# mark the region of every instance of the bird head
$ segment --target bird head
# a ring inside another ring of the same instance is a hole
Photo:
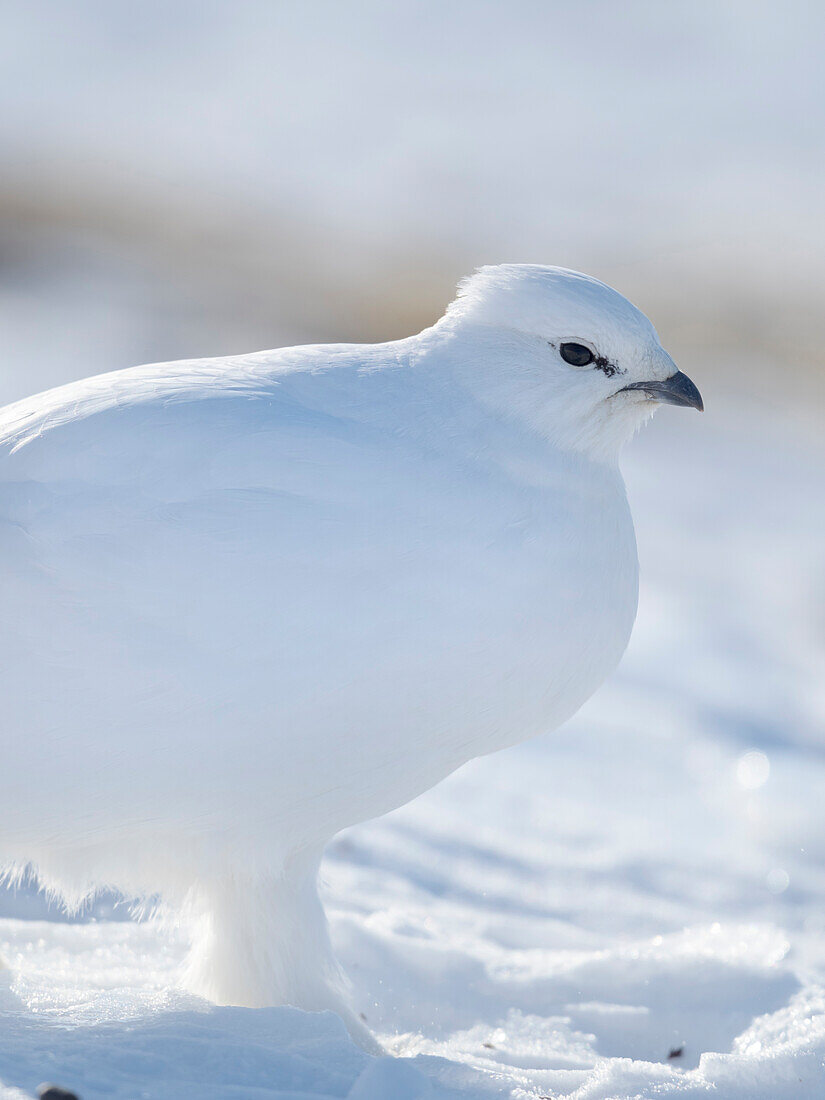
[[[703,410],[702,398],[693,382],[675,366],[646,316],[615,290],[588,275],[556,267],[509,264],[483,267],[463,282],[441,325],[449,332],[463,373],[479,398],[500,414],[521,419],[559,446],[581,451],[603,460],[617,459],[621,447],[662,403]]]

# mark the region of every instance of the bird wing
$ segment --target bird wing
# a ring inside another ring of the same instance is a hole
[[[4,629],[0,645],[0,683],[9,737],[7,774],[43,774],[45,761],[54,773],[76,774],[75,760],[94,761],[110,775],[143,775],[152,760],[152,783],[140,784],[145,814],[149,787],[164,806],[187,798],[179,767],[197,770],[197,799],[209,782],[215,802],[226,796],[226,775],[265,747],[266,768],[287,770],[293,783],[313,765],[319,789],[339,783],[353,754],[344,734],[331,745],[328,730],[357,730],[404,706],[403,693],[434,677],[425,670],[462,639],[462,608],[470,608],[467,516],[444,500],[444,471],[391,430],[363,422],[363,385],[371,385],[359,356],[342,352],[350,371],[324,373],[334,352],[299,353],[299,369],[253,360],[136,369],[63,388],[3,410],[0,434],[0,553]],[[454,625],[448,632],[431,612],[440,605]],[[395,684],[395,697],[382,696],[381,682]]]

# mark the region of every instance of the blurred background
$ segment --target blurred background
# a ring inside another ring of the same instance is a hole
[[[411,997],[410,927],[449,943],[455,927],[472,925],[477,942],[593,949],[727,919],[780,928],[805,974],[825,975],[825,441],[825,66],[825,6],[799,2],[557,2],[186,0],[3,1],[0,43],[0,396],[5,402],[73,378],[143,362],[241,352],[296,342],[384,340],[414,333],[441,314],[459,278],[483,262],[544,262],[585,270],[613,284],[649,314],[671,354],[704,393],[705,417],[668,408],[628,451],[625,469],[637,525],[643,580],[637,632],[618,675],[565,730],[492,762],[480,761],[416,804],[335,842],[326,868],[334,932],[372,1019],[386,1029],[421,1026]],[[440,1002],[442,1028],[471,1026],[472,1015],[421,961],[421,993]],[[788,990],[723,992],[726,955],[712,998],[739,997],[739,1023],[782,1004]],[[601,1031],[602,1052],[659,1057],[622,1026]],[[46,912],[35,898],[0,898],[0,912],[32,916]],[[488,1016],[530,996],[507,989]],[[531,898],[529,912],[514,913],[512,897]],[[393,994],[389,974],[406,974]],[[517,874],[503,870],[517,850]]]
[[[732,359],[746,357],[816,390],[824,336],[820,299],[825,267],[825,82],[821,61],[825,10],[812,3],[762,4],[752,0],[688,3],[435,2],[146,0],[138,5],[109,0],[4,0],[0,63],[0,295],[4,397],[11,398],[78,375],[155,359],[216,354],[316,339],[375,340],[407,335],[439,315],[458,278],[480,263],[516,261],[553,263],[592,271],[641,301],[677,354],[702,361],[714,386]]]

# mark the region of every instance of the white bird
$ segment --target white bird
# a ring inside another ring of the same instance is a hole
[[[10,874],[27,866],[70,905],[102,885],[183,908],[195,919],[185,984],[217,1002],[253,1006],[284,1003],[341,1012],[355,1035],[362,1031],[346,1003],[316,889],[316,872],[325,844],[337,831],[405,804],[468,760],[553,729],[575,712],[617,664],[630,635],[637,604],[637,561],[633,526],[617,461],[622,446],[660,402],[702,408],[699,392],[664,351],[649,320],[623,297],[596,279],[551,266],[485,266],[465,283],[444,317],[419,335],[387,344],[307,346],[233,357],[136,367],[64,386],[0,410],[0,691],[3,713],[0,777],[0,863]]]

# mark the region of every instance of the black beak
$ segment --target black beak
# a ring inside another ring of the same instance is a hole
[[[702,412],[704,408],[702,398],[697,388],[690,378],[678,370],[675,374],[663,381],[651,381],[632,383],[617,392],[634,391],[642,391],[655,401],[684,407],[690,407]]]

